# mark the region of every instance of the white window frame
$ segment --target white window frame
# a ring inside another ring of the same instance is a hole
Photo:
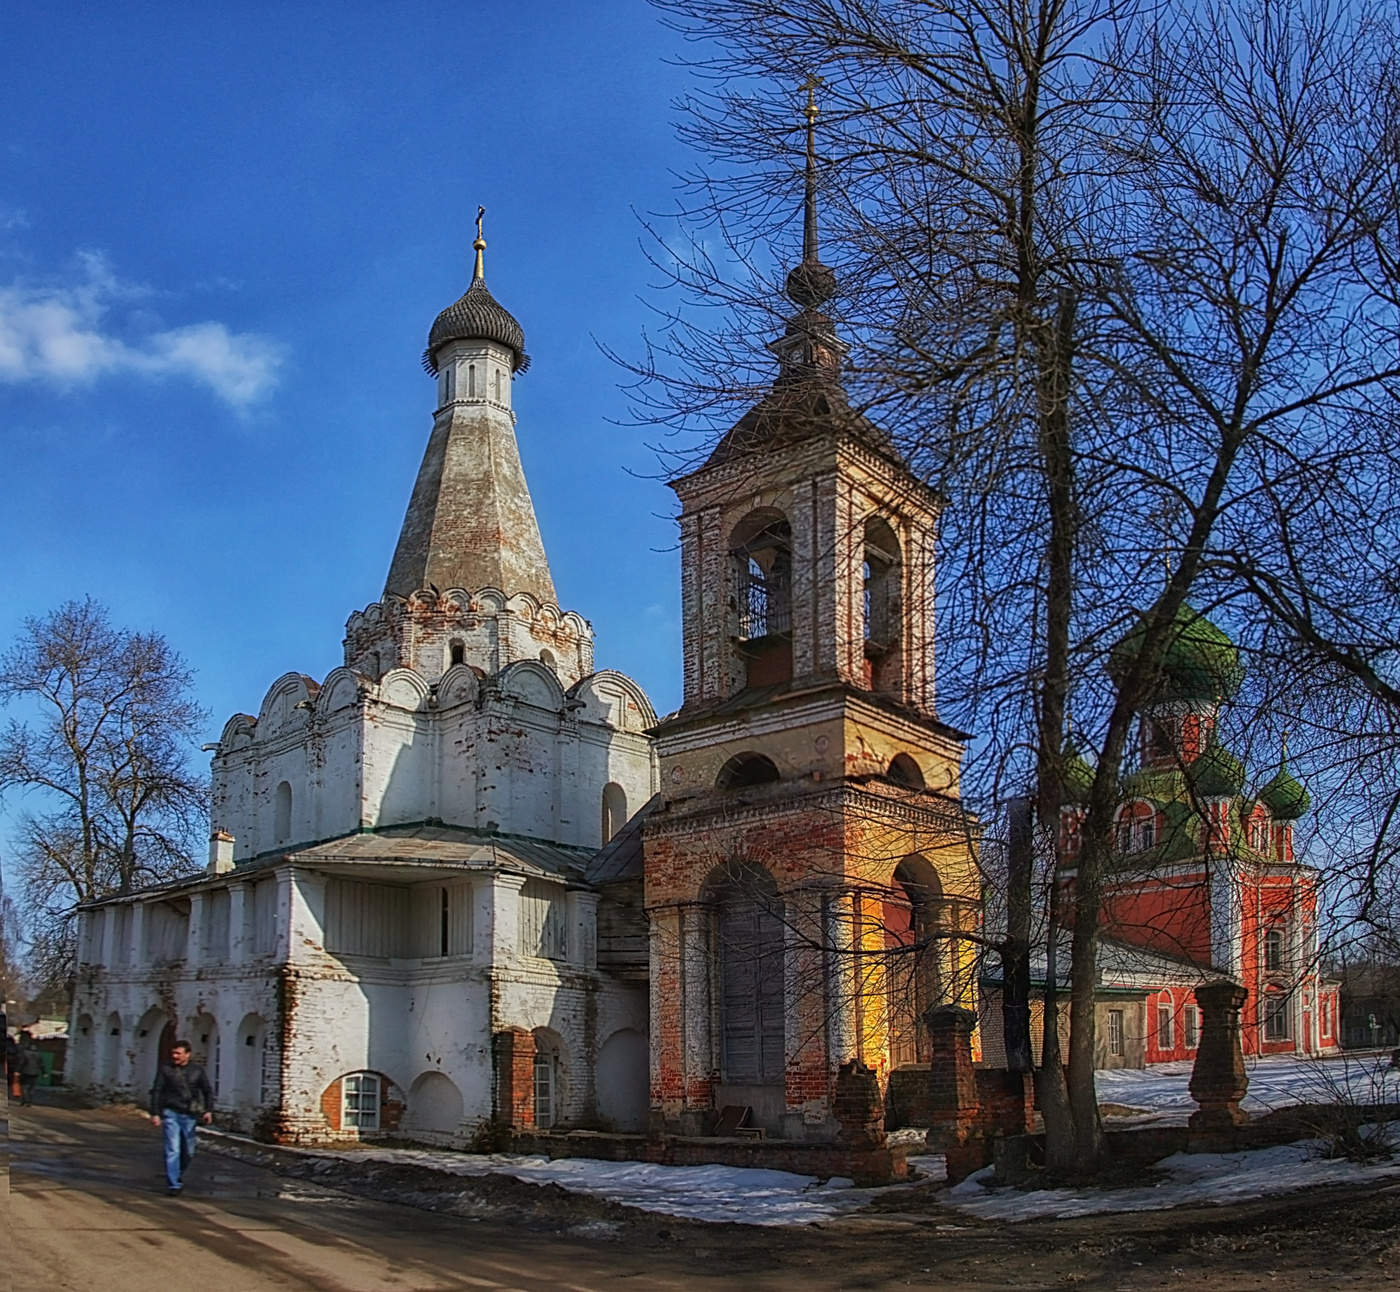
[[[1284,972],[1285,948],[1284,930],[1276,926],[1268,929],[1264,933],[1261,945],[1262,966],[1265,972],[1272,973]]]
[[[1266,1042],[1292,1041],[1292,1009],[1290,995],[1278,992],[1265,993],[1261,1023],[1262,1036]]]
[[[380,1102],[381,1082],[378,1074],[370,1072],[350,1073],[342,1079],[342,1129],[354,1129],[360,1131],[378,1131],[380,1124]]]
[[[1199,1048],[1200,1033],[1200,1017],[1199,1008],[1194,1005],[1186,1005],[1183,1011],[1183,1037],[1185,1048],[1189,1050],[1195,1050]]]
[[[557,1067],[556,1056],[548,1050],[536,1050],[532,1067],[532,1095],[535,1126],[540,1129],[548,1129],[555,1125],[557,1118]]]
[[[1175,1048],[1174,1007],[1171,1003],[1158,1003],[1156,1007],[1157,1011],[1157,1049],[1162,1050],[1171,1050]]]
[[[1120,1009],[1109,1009],[1107,1013],[1107,1033],[1108,1053],[1114,1057],[1123,1056],[1125,1052],[1124,1021],[1124,1011]]]

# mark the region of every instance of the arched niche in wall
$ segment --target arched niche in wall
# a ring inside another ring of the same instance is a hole
[[[601,670],[582,679],[568,690],[568,698],[577,705],[577,713],[580,720],[606,725],[622,731],[644,732],[657,723],[656,715],[650,700],[637,682],[626,675],[615,670]]]
[[[285,729],[295,726],[304,727],[309,724],[311,710],[321,688],[310,676],[290,672],[274,682],[265,695],[257,719],[257,734],[260,739],[265,740]]]
[[[348,668],[341,667],[332,671],[326,678],[319,695],[316,706],[317,712],[326,714],[350,707],[357,703],[360,695],[360,689],[367,681]]]
[[[925,781],[923,773],[917,761],[908,753],[899,753],[891,760],[887,773],[887,779],[906,788],[917,789],[925,789]]]
[[[232,716],[226,723],[221,734],[219,744],[219,752],[224,753],[251,745],[255,739],[256,720],[253,716],[239,713]]]
[[[446,672],[438,684],[438,706],[441,711],[463,704],[475,703],[480,691],[478,678],[474,670],[468,665],[455,665]]]
[[[290,783],[284,779],[276,787],[273,798],[273,847],[282,847],[292,842],[292,827],[293,793]]]
[[[509,696],[532,706],[557,712],[564,703],[564,692],[556,676],[551,670],[536,660],[521,660],[508,665],[498,676],[498,686],[502,696]]]
[[[403,668],[394,668],[385,673],[379,684],[379,697],[382,702],[393,707],[410,711],[416,711],[425,707],[431,692],[428,682],[414,670]]]
[[[625,791],[616,782],[609,782],[603,789],[601,797],[601,842],[605,845],[613,838],[626,822],[628,814],[628,805]]]
[[[439,1135],[451,1135],[458,1131],[464,1115],[464,1104],[461,1092],[455,1083],[440,1071],[432,1070],[419,1074],[408,1091],[404,1122],[405,1129]]]
[[[716,778],[716,790],[727,791],[760,786],[779,781],[780,775],[776,765],[768,756],[755,752],[742,752],[731,757],[723,764]]]

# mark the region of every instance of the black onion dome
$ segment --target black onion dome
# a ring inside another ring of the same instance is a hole
[[[483,340],[495,342],[513,351],[513,371],[522,372],[528,368],[530,360],[524,349],[523,330],[517,321],[490,293],[483,278],[475,276],[465,294],[437,316],[431,328],[423,360],[424,369],[434,376],[438,371],[436,356],[441,346],[454,340]]]
[[[790,299],[805,309],[816,308],[836,294],[837,282],[834,271],[817,260],[805,259],[789,272],[786,281],[786,292]]]

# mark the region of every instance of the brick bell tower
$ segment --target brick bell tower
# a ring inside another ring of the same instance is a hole
[[[834,1138],[833,1095],[839,1065],[858,1057],[885,1079],[892,1066],[929,1061],[921,1014],[935,1004],[973,1005],[973,948],[951,934],[976,927],[980,917],[974,826],[960,807],[958,783],[964,736],[935,717],[934,552],[939,500],[909,469],[887,435],[850,406],[841,384],[842,343],[822,306],[837,290],[834,273],[818,259],[814,106],[809,85],[803,257],[785,286],[798,311],[771,348],[780,366],[770,391],[725,435],[702,467],[671,482],[680,502],[684,660],[684,705],[657,728],[662,798],[644,826],[646,900],[650,924],[652,1114],[657,1129],[707,1134],[724,1107],[747,1106],[767,1134],[814,1141]]]

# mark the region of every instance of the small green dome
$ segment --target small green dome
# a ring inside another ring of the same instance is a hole
[[[1095,770],[1084,758],[1073,744],[1066,746],[1066,755],[1062,772],[1062,804],[1084,804],[1088,802],[1090,793],[1096,774]]]
[[[1187,774],[1196,793],[1204,797],[1221,798],[1233,798],[1242,792],[1245,779],[1245,768],[1242,760],[1222,747],[1213,734],[1206,748],[1188,767]]]
[[[1124,798],[1140,798],[1159,805],[1175,801],[1181,796],[1182,780],[1179,770],[1174,767],[1148,767],[1137,769],[1122,777],[1121,792]]]
[[[1278,772],[1259,792],[1258,798],[1270,811],[1275,819],[1287,821],[1296,820],[1310,809],[1310,797],[1305,786],[1288,772],[1286,758]]]
[[[1155,700],[1216,701],[1232,697],[1243,678],[1237,647],[1222,630],[1184,601],[1176,611],[1162,659],[1162,678],[1153,696]],[[1108,670],[1111,676],[1120,677],[1128,670],[1141,647],[1145,632],[1145,617],[1111,649]]]

